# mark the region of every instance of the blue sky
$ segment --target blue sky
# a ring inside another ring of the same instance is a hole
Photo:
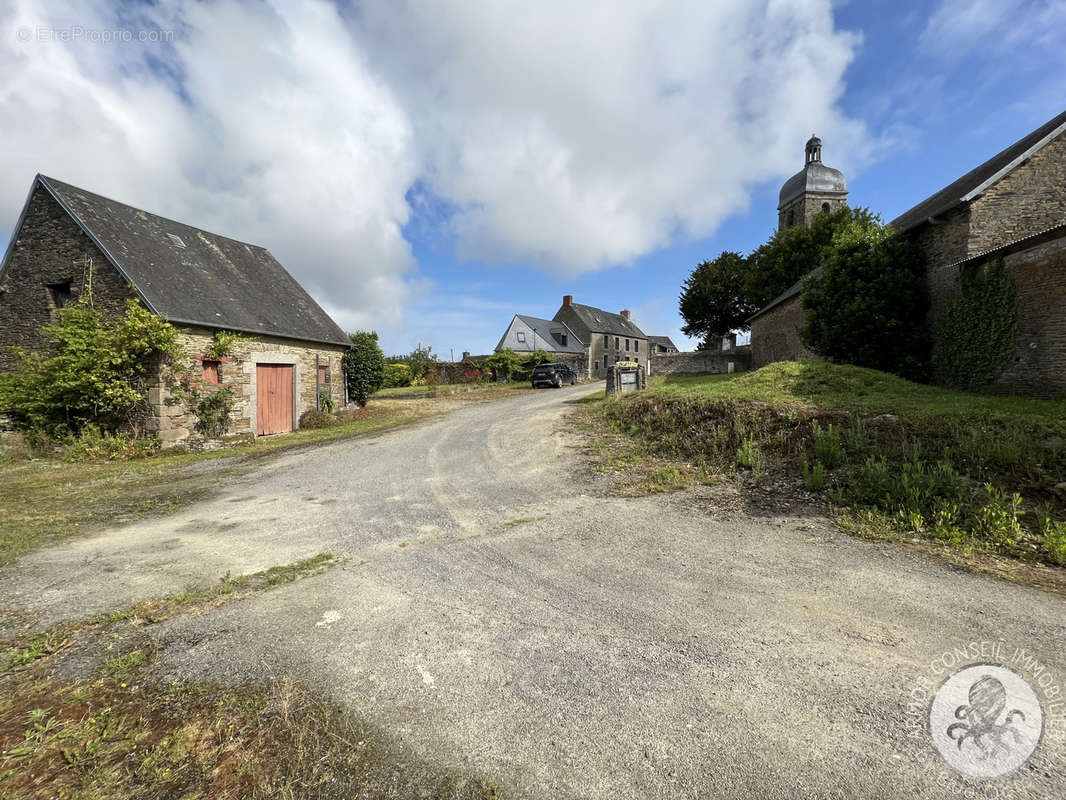
[[[7,239],[33,175],[38,171],[210,230],[268,246],[345,328],[377,328],[388,353],[428,343],[440,354],[490,351],[515,312],[551,317],[565,294],[612,311],[628,307],[645,332],[680,338],[679,288],[695,264],[726,249],[748,252],[773,232],[778,187],[802,165],[804,140],[814,131],[824,140],[823,159],[846,173],[852,205],[867,205],[889,220],[1064,109],[1066,100],[1066,5],[1059,0],[938,0],[934,2],[757,2],[653,3],[640,0],[522,3],[494,0],[344,3],[123,3],[13,0],[0,14],[0,65],[9,83],[0,98],[0,122],[8,137],[0,162],[0,237]]]

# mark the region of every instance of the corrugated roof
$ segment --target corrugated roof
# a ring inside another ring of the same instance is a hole
[[[604,311],[594,307],[575,303],[571,303],[571,307],[588,329],[594,333],[628,336],[635,336],[641,338],[647,338],[643,332],[631,321],[626,319],[619,314]]]
[[[36,179],[74,219],[136,289],[151,309],[176,323],[191,324],[340,345],[351,344],[345,333],[266,249],[225,237],[150,213],[40,174]]]
[[[988,187],[1018,166],[1049,142],[1066,132],[1066,110],[1049,121],[944,188],[919,203],[889,223],[898,230],[905,231],[917,226],[959,204],[973,199]]]

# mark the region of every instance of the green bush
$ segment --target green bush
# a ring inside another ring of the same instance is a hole
[[[760,471],[764,463],[763,456],[753,437],[748,437],[743,442],[737,453],[737,461],[740,466],[756,471]]]
[[[485,360],[484,367],[491,371],[494,379],[498,382],[504,382],[509,380],[522,369],[522,359],[512,348],[507,348],[494,354]]]
[[[41,328],[45,338],[44,352],[31,353],[15,349],[16,365],[14,372],[0,374],[0,406],[11,412],[22,429],[39,429],[54,439],[77,434],[89,424],[104,432],[125,431],[142,433],[149,414],[146,398],[149,383],[163,364],[171,362],[177,355],[174,327],[133,300],[128,300],[124,314],[117,318],[104,316],[90,305],[88,297],[82,297],[69,306],[58,311],[58,322]]]
[[[383,377],[382,388],[391,388],[410,386],[413,378],[412,368],[407,364],[400,362],[385,363]]]
[[[385,359],[378,342],[378,333],[360,331],[349,334],[353,346],[343,356],[342,363],[349,397],[361,406],[365,406],[369,397],[383,386],[385,367]]]
[[[71,437],[62,448],[63,458],[68,461],[77,462],[89,461],[130,460],[148,457],[158,452],[162,442],[156,437],[136,437],[123,434],[113,434],[102,432],[95,425],[86,424],[77,436]]]
[[[329,427],[336,424],[336,420],[328,413],[315,409],[309,409],[300,416],[299,423],[300,429],[320,429]]]
[[[830,422],[824,431],[816,421],[812,426],[815,453],[820,464],[829,469],[833,469],[841,463],[843,456],[840,431]]]
[[[807,346],[830,361],[871,368],[915,379],[925,376],[930,344],[925,315],[929,304],[922,255],[910,240],[889,226],[853,223],[838,231],[824,254],[821,273],[806,277],[801,298],[807,321],[800,335]]]
[[[190,391],[190,402],[193,412],[197,419],[195,427],[198,432],[208,439],[216,439],[226,434],[229,430],[233,406],[234,390],[229,387],[221,387],[211,390],[206,388],[202,390],[196,390]]]
[[[1066,567],[1066,522],[1056,522],[1046,515],[1041,526],[1041,531],[1044,541],[1044,547],[1053,562]]]

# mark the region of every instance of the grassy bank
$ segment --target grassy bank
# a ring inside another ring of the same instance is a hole
[[[843,518],[852,531],[867,536],[927,538],[963,551],[976,550],[1045,564],[1066,565],[1066,403],[967,394],[916,384],[872,370],[827,364],[785,362],[740,375],[652,378],[649,391],[602,404],[597,413],[605,424],[638,444],[643,454],[667,458],[696,475],[740,471],[758,480],[767,475],[787,475],[800,487],[850,511]]]
[[[326,553],[312,559],[229,580],[217,588],[136,607],[79,623],[65,624],[34,637],[6,642],[0,669],[0,796],[14,800],[61,797],[100,800],[134,797],[194,799],[398,797],[491,799],[499,796],[494,788],[476,779],[444,773],[419,763],[374,727],[319,695],[311,685],[284,676],[265,684],[246,683],[235,687],[168,681],[158,675],[152,626],[178,614],[199,614],[222,602],[235,602],[253,593],[321,572],[337,562]]]
[[[229,479],[254,469],[261,460],[290,450],[337,441],[416,422],[470,404],[490,401],[531,390],[527,388],[486,386],[460,395],[433,398],[375,397],[364,410],[343,413],[341,422],[331,427],[260,438],[237,437],[219,449],[205,452],[161,451],[146,458],[125,461],[67,462],[60,453],[53,458],[22,459],[8,456],[0,460],[0,564],[7,563],[25,553],[60,542],[65,539],[140,518],[167,515],[211,495]]]

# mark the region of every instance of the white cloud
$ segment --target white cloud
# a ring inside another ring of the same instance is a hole
[[[348,327],[367,327],[401,315],[410,295],[409,275],[416,266],[401,232],[410,212],[403,196],[417,174],[410,124],[387,86],[375,78],[332,5],[317,3],[273,7],[223,1],[215,4],[166,4],[142,9],[139,17],[118,19],[107,4],[51,4],[47,12],[35,3],[25,2],[5,21],[0,48],[0,68],[6,77],[0,92],[0,126],[5,132],[4,169],[0,170],[0,215],[13,221],[34,173],[40,171],[100,193],[234,237],[264,244]],[[93,31],[175,30],[174,42],[87,42]],[[68,43],[48,39],[78,26],[83,39]],[[30,31],[28,41],[19,41],[19,31]]]
[[[473,0],[458,4],[438,0],[396,1],[365,6],[352,26],[409,110],[433,190],[459,208],[453,222],[460,255],[491,261],[533,262],[563,277],[629,261],[679,238],[708,236],[727,215],[745,209],[751,184],[789,174],[801,166],[801,143],[817,128],[839,165],[864,150],[864,128],[836,110],[844,71],[859,40],[834,29],[829,1],[738,3],[723,0],[685,3],[543,0],[534,4]]]
[[[190,3],[167,0],[142,7],[99,2],[16,2],[0,19],[0,123],[6,135],[0,162],[0,219],[13,220],[34,172],[39,171],[209,229],[266,245],[348,327],[400,327],[405,310],[426,294],[402,230],[412,213],[407,192],[417,180],[456,210],[446,221],[461,257],[532,264],[562,278],[632,260],[679,239],[707,236],[729,215],[745,209],[752,184],[782,178],[800,167],[802,141],[814,130],[822,136],[834,166],[851,168],[870,151],[864,127],[836,107],[858,36],[834,30],[830,0],[698,1],[504,2],[500,0],[376,0],[342,12],[324,2]],[[174,30],[174,42],[40,42],[39,26],[63,30]],[[21,29],[35,31],[29,42],[15,35]]]

